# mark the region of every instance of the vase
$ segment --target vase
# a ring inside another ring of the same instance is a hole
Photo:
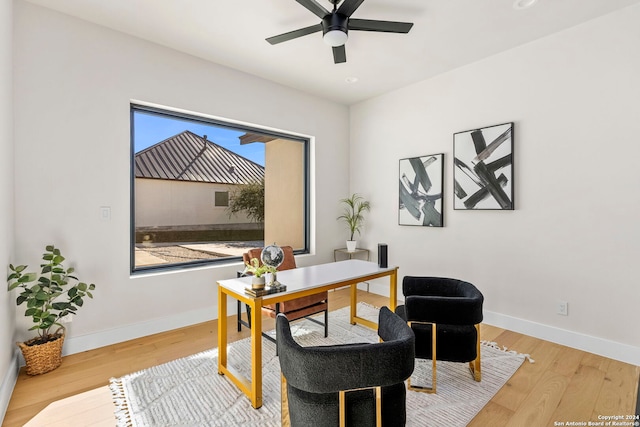
[[[347,242],[346,240],[347,251],[349,252],[353,252],[356,250],[357,242],[356,240],[348,240]]]
[[[252,289],[255,290],[261,290],[265,288],[265,276],[263,275],[259,277],[255,276],[252,276]]]
[[[28,345],[38,338],[17,344],[21,351],[24,357],[26,365],[26,371],[27,375],[39,375],[53,370],[60,366],[62,357],[62,349],[65,336],[59,333],[57,338],[42,344]]]

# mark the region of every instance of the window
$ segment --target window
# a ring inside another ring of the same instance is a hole
[[[229,205],[229,192],[227,191],[216,191],[215,194],[215,206],[218,207],[228,207]]]
[[[305,138],[217,120],[143,106],[131,105],[131,223],[131,272],[193,266],[239,259],[247,248],[264,246],[264,241],[292,246],[297,253],[308,252],[309,232],[308,186],[309,178],[309,141]]]

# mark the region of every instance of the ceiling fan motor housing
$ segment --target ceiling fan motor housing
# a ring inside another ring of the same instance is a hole
[[[347,34],[348,32],[348,17],[342,14],[338,13],[333,13],[324,17],[322,21],[323,35],[330,31],[341,31]]]

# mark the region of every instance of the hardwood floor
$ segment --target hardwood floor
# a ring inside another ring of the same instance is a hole
[[[561,425],[558,423],[598,421],[598,416],[635,414],[640,367],[634,366],[599,356],[487,325],[482,325],[482,339],[495,342],[517,352],[530,354],[535,363],[526,362],[469,425],[474,427],[523,426],[531,427]],[[21,371],[2,426],[7,427],[22,426],[54,401],[102,387],[104,389],[86,394],[91,397],[102,393],[110,378],[119,376],[215,347],[217,340],[217,321],[212,321],[64,357],[61,367],[47,374],[31,377]],[[116,425],[104,419],[106,413],[112,413],[108,405],[89,410],[74,404],[59,404],[58,412],[82,413],[83,425]],[[349,294],[347,289],[330,292],[330,309],[334,310],[349,305]],[[385,305],[389,299],[359,290],[359,300],[378,306]],[[230,321],[229,340],[232,341],[250,336],[245,327],[241,333],[236,332],[235,321]],[[57,425],[79,427],[77,421],[65,423],[63,415],[57,415],[61,420]],[[265,318],[264,329],[273,329],[273,320]],[[53,425],[53,420],[49,419],[47,425]]]

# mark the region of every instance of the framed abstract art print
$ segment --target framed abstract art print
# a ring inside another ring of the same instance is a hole
[[[454,149],[454,210],[514,210],[513,159],[513,123],[503,124],[455,133],[453,141]]]
[[[399,225],[411,225],[437,227],[443,227],[443,186],[444,154],[436,154],[399,160]]]

